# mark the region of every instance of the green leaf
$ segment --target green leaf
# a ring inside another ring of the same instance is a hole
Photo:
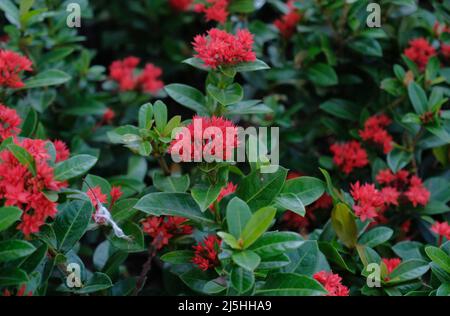
[[[270,69],[270,68],[266,63],[262,61],[257,59],[256,61],[252,62],[241,63],[235,66],[233,66],[236,72],[250,72],[262,70]]]
[[[272,204],[273,201],[280,192],[284,184],[287,173],[287,169],[279,167],[277,171],[273,173],[261,173],[258,171],[254,171],[244,178],[242,180],[237,189],[236,194],[241,199],[246,202],[252,211],[256,210],[268,205]]]
[[[58,243],[58,248],[61,252],[66,253],[74,247],[84,234],[88,226],[92,213],[92,206],[90,202],[77,200],[58,205],[59,210],[55,222],[53,226]]]
[[[211,204],[215,201],[216,201],[220,193],[222,186],[214,185],[207,186],[205,185],[196,185],[198,186],[194,186],[191,190],[191,194],[193,198],[197,203],[199,206],[201,211],[203,212],[210,207]]]
[[[13,224],[20,219],[23,212],[23,211],[16,207],[10,206],[0,207],[0,232],[7,229],[8,228]]]
[[[326,64],[322,63],[318,63],[316,64],[315,64],[307,70],[307,75],[310,80],[315,84],[321,86],[332,86],[338,84],[338,78],[336,73],[334,69],[330,66]]]
[[[358,121],[360,108],[355,105],[349,101],[341,99],[330,99],[319,106],[324,111],[336,117],[352,121]]]
[[[379,226],[374,228],[363,234],[359,240],[359,243],[371,247],[375,247],[387,241],[391,238],[393,234],[393,230],[387,227]]]
[[[195,68],[205,71],[209,71],[210,69],[209,67],[204,64],[202,60],[198,58],[192,57],[193,58],[189,58],[183,61],[183,63],[190,65]]]
[[[327,268],[321,266],[321,260],[320,256],[321,254],[318,247],[317,241],[313,240],[307,240],[302,243],[298,248],[293,251],[287,252],[286,253],[290,259],[291,263],[283,268],[283,272],[293,272],[309,276],[312,276],[316,272]]]
[[[228,105],[238,103],[243,97],[243,90],[241,86],[237,83],[233,83],[225,88],[226,89],[221,89],[211,84],[207,88],[208,93],[218,102],[223,105]]]
[[[349,47],[355,51],[360,53],[365,56],[383,57],[383,51],[381,46],[378,41],[373,38],[360,38],[349,43]]]
[[[448,273],[450,273],[450,256],[448,255],[442,250],[436,247],[432,246],[427,246],[426,248],[425,246],[425,251],[429,258],[434,262],[440,267]]]
[[[55,179],[60,181],[64,180],[68,180],[79,176],[85,173],[93,167],[97,162],[97,158],[91,155],[81,154],[82,155],[77,155],[70,158],[64,161],[58,163],[54,169]]]
[[[317,296],[326,295],[328,292],[324,289],[320,283],[313,279],[305,276],[293,273],[277,273],[269,276],[266,282],[260,289],[256,290],[256,295],[283,296]]]
[[[30,273],[37,269],[42,262],[47,258],[47,254],[48,248],[47,244],[44,243],[39,247],[24,261],[19,265],[19,267],[28,273]]]
[[[8,286],[19,285],[28,282],[28,277],[26,273],[22,270],[15,267],[10,267],[8,268],[4,268],[0,269],[0,286]]]
[[[193,257],[194,257],[194,252],[190,250],[178,250],[170,252],[169,252],[161,256],[161,258],[160,258],[162,261],[174,264],[184,264],[189,263],[191,262]]]
[[[154,104],[153,108],[156,127],[161,133],[163,131],[167,123],[167,107],[163,102],[158,100]]]
[[[0,262],[6,262],[15,260],[29,255],[37,249],[33,245],[25,241],[21,240],[7,240],[0,242]]]
[[[150,129],[153,123],[153,107],[151,103],[146,103],[139,108],[138,119],[138,124],[139,128],[148,129]]]
[[[19,163],[23,165],[34,175],[36,175],[36,168],[34,159],[30,153],[25,149],[22,147],[15,144],[9,144],[8,146],[7,144],[7,149],[12,153],[19,162]]]
[[[161,191],[166,192],[176,192],[183,193],[187,191],[189,187],[190,183],[189,175],[171,176],[165,176],[160,173],[155,173],[153,177],[153,183],[156,188]]]
[[[242,243],[239,243],[236,238],[232,235],[228,233],[224,232],[218,232],[217,235],[227,244],[232,248],[235,249],[242,249]]]
[[[269,227],[276,214],[276,209],[273,207],[264,207],[254,213],[247,223],[242,232],[241,237],[243,241],[244,248],[247,248],[253,244]]]
[[[212,220],[204,216],[197,204],[188,193],[151,193],[142,197],[135,206],[135,208],[148,214],[159,216],[163,215],[180,216],[198,222],[212,223]]]
[[[200,114],[207,112],[204,95],[198,90],[190,86],[182,84],[171,84],[165,86],[165,90],[170,97],[180,104]]]
[[[272,109],[268,106],[262,103],[260,103],[260,100],[245,100],[238,103],[234,104],[228,106],[226,110],[229,115],[235,115],[258,114],[264,114],[273,113],[273,109]]]
[[[232,259],[236,264],[245,269],[251,271],[255,270],[258,266],[261,260],[260,256],[258,255],[254,252],[250,250],[244,250],[246,251],[237,252],[233,253],[232,258]]]
[[[282,193],[275,199],[275,203],[277,206],[282,208],[286,210],[289,210],[301,216],[304,216],[306,212],[305,207],[302,201],[299,197],[298,195],[291,193]]]
[[[25,81],[25,87],[20,89],[27,89],[45,87],[63,84],[71,80],[71,76],[60,70],[52,69],[41,72],[35,76]]]
[[[293,193],[297,195],[301,200],[304,206],[310,205],[318,199],[324,194],[325,190],[325,185],[323,181],[313,177],[303,176],[296,178],[287,180],[282,190],[282,193]]]
[[[0,8],[5,14],[6,19],[12,24],[19,28],[20,28],[20,14],[19,10],[15,4],[15,3],[10,0],[3,0],[1,1],[0,2]]]
[[[234,197],[228,204],[226,210],[226,218],[228,227],[228,231],[236,238],[240,237],[242,232],[252,215],[250,209],[246,203],[237,197]]]
[[[392,284],[412,280],[417,278],[421,276],[427,272],[430,268],[427,262],[422,260],[411,259],[403,262],[398,266],[390,274],[390,280],[386,283]]]
[[[107,289],[111,287],[112,287],[112,282],[110,278],[106,274],[99,272],[95,272],[92,276],[87,282],[81,289],[75,291],[76,293],[81,294],[86,294],[96,292]]]
[[[342,203],[337,203],[333,209],[331,217],[332,219],[332,225],[336,233],[339,238],[347,247],[352,248],[356,247],[358,231],[357,230],[356,222],[349,208],[346,204]]]
[[[254,11],[255,11],[255,5],[253,0],[233,0],[229,5],[227,9],[229,12],[236,13],[250,13]]]
[[[292,232],[266,232],[248,249],[251,250],[257,254],[263,257],[271,257],[279,255],[298,248],[304,243],[303,238],[299,234]]]
[[[420,115],[425,113],[427,110],[427,103],[428,105],[427,97],[425,92],[416,82],[412,81],[408,86],[408,92],[409,98],[411,102],[416,113]]]
[[[398,148],[394,148],[387,156],[387,162],[390,169],[395,173],[409,164],[409,163],[412,159],[412,154]]]
[[[140,226],[130,221],[126,221],[121,227],[125,235],[130,239],[120,238],[111,233],[108,237],[109,240],[114,247],[123,251],[131,253],[138,252],[145,250],[144,243],[144,238],[143,233]]]
[[[255,280],[253,272],[247,270],[241,267],[234,267],[231,272],[230,278],[232,287],[235,289],[240,293],[244,293],[250,290],[254,284]]]

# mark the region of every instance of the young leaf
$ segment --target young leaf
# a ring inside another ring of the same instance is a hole
[[[228,228],[228,230],[234,237],[239,238],[244,228],[252,215],[250,209],[246,203],[237,197],[234,197],[228,204],[226,210],[226,217]]]
[[[240,240],[243,240],[244,249],[250,246],[268,229],[276,213],[276,209],[273,207],[264,207],[253,214],[247,223],[242,232]]]

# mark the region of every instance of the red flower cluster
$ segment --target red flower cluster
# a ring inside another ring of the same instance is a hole
[[[22,165],[12,153],[8,150],[3,150],[0,154],[0,198],[5,200],[5,205],[10,206],[17,206],[23,210],[22,221],[18,227],[25,235],[39,232],[40,227],[45,224],[47,217],[54,217],[57,212],[57,203],[50,201],[43,192],[48,191],[56,191],[68,185],[64,182],[55,181],[54,177],[53,168],[49,166],[48,162],[50,156],[46,148],[46,141],[42,140],[25,139],[21,142],[16,139],[15,143],[27,150],[33,158],[35,162],[34,166],[35,174],[32,173],[27,166]]]
[[[443,237],[444,237],[448,240],[450,240],[450,225],[446,222],[437,222],[437,221],[431,226],[431,230],[438,235],[438,244],[441,245]]]
[[[230,66],[245,62],[256,61],[256,54],[252,51],[253,43],[253,36],[247,29],[241,29],[234,35],[218,29],[216,28],[208,30],[207,35],[198,35],[194,38],[193,47],[197,54],[195,56],[203,61],[205,65],[214,69],[220,66]]]
[[[388,275],[390,275],[394,269],[398,267],[397,266],[401,264],[402,260],[399,258],[392,258],[390,259],[386,258],[382,258],[382,262],[386,265]],[[386,281],[389,281],[389,276],[387,276],[383,279]]]
[[[359,142],[355,141],[349,141],[351,142],[333,144],[330,148],[330,151],[334,154],[333,161],[344,173],[348,174],[352,172],[354,168],[360,168],[364,167],[369,163],[366,151],[362,148]]]
[[[21,123],[21,119],[15,110],[7,107],[1,104],[0,105],[0,141],[2,141],[9,137],[18,135],[21,131],[20,127]]]
[[[429,59],[437,54],[435,48],[431,46],[427,39],[423,38],[417,38],[409,41],[409,47],[404,50],[404,54],[411,60],[416,63],[419,69],[423,71],[428,63]]]
[[[346,286],[342,285],[342,278],[337,274],[333,274],[332,272],[322,271],[321,271],[314,274],[313,278],[324,286],[324,287],[328,292],[329,293],[325,296],[349,296],[349,290]]]
[[[409,171],[401,170],[394,175],[390,169],[386,169],[380,171],[376,177],[377,182],[381,185],[383,185],[382,193],[386,192],[385,197],[387,193],[391,196],[392,204],[397,205],[399,204],[398,200],[403,196],[410,201],[413,205],[415,207],[419,205],[425,206],[428,202],[430,197],[430,193],[424,186],[421,179],[415,175],[410,175]]]
[[[20,88],[24,86],[24,84],[21,80],[20,76],[21,72],[26,71],[32,71],[32,62],[28,58],[21,55],[15,52],[7,50],[0,50],[0,86],[4,86],[12,88]]]
[[[299,23],[301,19],[301,15],[299,11],[294,7],[294,0],[289,0],[287,4],[288,8],[289,8],[289,12],[285,14],[280,18],[274,21],[274,24],[284,38],[290,38],[294,33],[296,29],[297,24]]]
[[[181,217],[169,216],[163,216],[159,217],[155,216],[151,216],[146,219],[142,222],[143,227],[143,231],[153,238],[152,244],[158,249],[160,249],[169,244],[170,239],[174,237],[191,234],[193,229],[192,226],[186,224],[187,219]]]
[[[121,91],[128,91],[137,89],[154,94],[158,92],[165,84],[158,78],[162,75],[162,70],[150,63],[147,63],[143,71],[138,75],[136,75],[137,70],[136,68],[141,59],[131,56],[121,60],[114,61],[109,68],[110,75],[109,73],[110,78],[118,83]]]
[[[180,157],[182,161],[186,162],[195,161],[202,161],[203,155],[221,160],[225,160],[232,157],[233,149],[238,146],[237,132],[237,128],[232,122],[221,117],[206,117],[194,116],[191,123],[174,137],[175,138],[170,145],[168,150],[170,154]]]
[[[65,142],[64,142],[60,140],[55,140],[52,142],[55,148],[56,153],[56,157],[55,161],[56,163],[67,160],[69,158],[70,154],[70,152]]]
[[[196,4],[194,8],[195,12],[201,13],[205,13],[205,18],[207,22],[212,21],[216,21],[222,24],[225,23],[229,14],[228,10],[229,0],[206,0],[206,4]]]
[[[377,217],[380,210],[384,205],[384,200],[382,194],[377,190],[373,184],[368,184],[360,185],[359,181],[355,182],[357,183],[351,185],[351,189],[350,193],[355,201],[354,210],[356,215],[363,221],[373,218]]]
[[[180,11],[186,11],[191,5],[193,1],[194,0],[169,0],[169,3],[171,7],[175,10]]]
[[[371,116],[367,119],[364,125],[364,129],[359,131],[359,134],[364,141],[370,141],[382,147],[385,154],[388,154],[392,149],[392,137],[385,129],[391,122],[390,118],[384,114]]]
[[[194,246],[195,254],[192,262],[198,266],[201,270],[205,271],[211,268],[217,267],[220,263],[218,258],[218,254],[220,249],[221,241],[218,237],[214,235],[210,235],[203,240],[203,243],[201,242]]]

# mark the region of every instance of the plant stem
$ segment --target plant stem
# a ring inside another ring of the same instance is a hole
[[[162,238],[159,234],[152,243],[150,243],[148,247],[148,257],[145,263],[143,264],[141,272],[139,277],[136,283],[136,286],[133,293],[133,296],[137,296],[145,284],[145,283],[147,279],[147,275],[151,269],[152,265],[153,258],[156,256],[157,249],[155,246],[155,241],[156,241]]]
[[[156,159],[158,159],[158,162],[161,168],[166,176],[170,175],[170,170],[163,156],[160,156]]]

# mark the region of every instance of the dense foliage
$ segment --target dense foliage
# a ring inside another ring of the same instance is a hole
[[[0,88],[0,293],[4,295],[266,295],[365,296],[380,295],[450,295],[450,44],[450,1],[381,0],[380,27],[368,27],[370,0],[154,0],[132,1],[80,0],[0,0]],[[257,160],[237,163],[226,161],[240,144],[252,141],[235,136],[240,127],[279,127],[279,139],[264,144],[281,155],[278,167],[267,173],[270,156],[247,152]],[[197,161],[206,149],[214,159]],[[73,25],[79,7],[81,27]],[[188,149],[177,146],[182,140],[190,142]],[[221,132],[220,136],[207,134],[210,129]]]

